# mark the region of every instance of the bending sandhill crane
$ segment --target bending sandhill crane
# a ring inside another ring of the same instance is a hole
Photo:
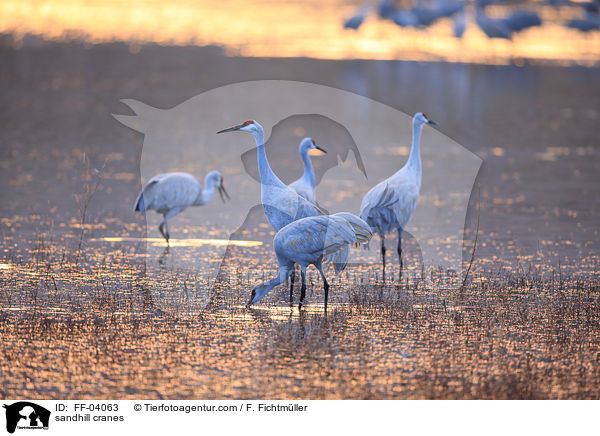
[[[411,9],[397,9],[388,12],[389,17],[396,25],[403,27],[428,27],[441,18],[450,17],[459,11],[464,8],[464,0],[452,1],[445,0],[437,2],[435,6],[418,6]]]
[[[369,6],[363,4],[353,15],[344,21],[344,28],[349,29],[357,30],[363,23],[369,11]]]
[[[278,263],[278,274],[273,279],[263,282],[252,290],[248,306],[259,301],[274,287],[286,281],[288,276],[292,274],[296,263],[300,265],[302,286],[299,304],[299,310],[304,300],[306,287],[306,269],[311,264],[315,266],[321,275],[324,283],[324,310],[327,311],[329,286],[322,268],[322,263],[325,256],[336,253],[352,244],[368,242],[372,236],[372,231],[368,224],[351,213],[343,212],[327,216],[323,215],[304,218],[293,222],[279,230],[275,236],[273,243]]]
[[[533,11],[523,10],[515,10],[509,15],[504,19],[506,23],[511,32],[519,32],[525,29],[542,25],[542,21],[538,13]]]
[[[573,19],[567,23],[567,27],[578,30],[583,32],[587,32],[595,30],[600,29],[600,16],[596,14],[591,13],[587,13],[585,17],[581,19]]]
[[[266,156],[264,141],[264,131],[261,125],[253,120],[246,120],[242,124],[221,130],[217,134],[234,131],[242,131],[251,133],[255,138],[259,171],[261,182],[261,201],[268,220],[276,232],[292,222],[299,219],[323,214],[314,204],[297,194],[294,189],[284,184],[271,169]],[[291,271],[290,303],[293,297],[293,286],[295,279],[295,273]]]
[[[518,10],[514,11],[508,16],[501,18],[491,18],[486,15],[480,1],[477,5],[476,18],[476,22],[483,32],[490,38],[498,38],[511,39],[514,32],[518,32],[531,27],[539,26],[543,23],[540,17],[536,12],[524,10]]]
[[[223,202],[230,198],[223,184],[223,177],[219,171],[212,171],[205,176],[205,189],[190,173],[165,173],[154,176],[142,189],[135,202],[134,211],[138,211],[143,214],[148,210],[154,210],[158,213],[163,215],[163,220],[158,228],[168,245],[169,241],[168,219],[182,212],[190,206],[200,206],[210,202],[216,187]]]
[[[385,235],[397,229],[398,235],[398,242],[397,251],[399,256],[400,272],[401,281],[403,265],[401,245],[402,233],[414,211],[417,203],[421,185],[422,173],[420,150],[420,139],[423,127],[427,124],[438,125],[433,121],[429,120],[425,114],[419,112],[413,117],[412,126],[412,144],[410,153],[407,163],[397,172],[392,176],[378,184],[367,193],[363,199],[360,211],[360,218],[366,222],[381,236],[381,252],[383,268],[383,280],[385,280]]]
[[[316,145],[314,139],[310,138],[305,138],[300,142],[299,150],[303,163],[304,169],[304,173],[302,177],[288,185],[299,195],[312,203],[315,203],[314,188],[315,190],[315,176],[312,164],[309,155],[309,150],[316,149],[324,153],[327,153],[324,149]]]

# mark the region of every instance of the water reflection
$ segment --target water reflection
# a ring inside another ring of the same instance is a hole
[[[256,247],[264,244],[260,241],[244,240],[212,239],[205,239],[192,238],[188,239],[170,239],[169,245],[173,247],[198,247],[206,245],[217,246],[227,246],[229,245],[243,247]],[[167,244],[163,238],[144,238],[122,237],[103,237],[101,238],[94,238],[90,241],[119,242],[136,242],[145,241],[150,243],[154,246],[167,246]],[[162,254],[168,254],[168,249]]]

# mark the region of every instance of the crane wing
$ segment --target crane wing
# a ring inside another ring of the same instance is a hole
[[[135,201],[134,206],[134,212],[138,211],[142,213],[146,212],[147,206],[145,198],[144,193],[148,187],[155,184],[159,182],[160,181],[155,179],[157,178],[155,177],[149,181],[142,189],[139,193]]]
[[[371,227],[363,220],[355,215],[351,213],[345,212],[341,212],[332,215],[338,217],[345,219],[352,227],[355,233],[356,238],[358,243],[365,243],[369,241],[373,235]]]
[[[419,189],[415,183],[408,182],[402,183],[394,183],[390,180],[386,180],[372,188],[363,199],[360,212],[360,218],[365,221],[376,231],[381,235],[398,228],[404,228],[408,222],[414,211],[418,199]]]
[[[305,183],[304,183],[303,179],[298,179],[287,186],[293,189],[296,193],[308,201],[314,204],[315,202],[314,189],[312,189]]]
[[[298,204],[297,219],[307,217],[314,216],[325,215],[325,211],[323,211],[320,207],[313,203],[312,203],[301,196],[297,194],[299,198]]]
[[[280,230],[275,237],[274,244],[276,252],[297,263],[313,263],[323,256],[329,255],[336,252],[345,246],[356,243],[356,236],[352,226],[344,218],[333,216],[325,216],[321,215],[299,219],[289,224]]]
[[[139,201],[144,203],[144,210],[153,209],[157,211],[176,209],[183,210],[193,204],[195,200],[202,190],[202,185],[191,175],[187,173],[165,173],[152,177],[144,187],[140,195]]]

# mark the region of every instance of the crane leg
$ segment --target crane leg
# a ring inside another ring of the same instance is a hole
[[[301,268],[301,292],[299,304],[298,308],[301,309],[303,301],[304,301],[306,288],[306,272],[304,268]]]
[[[165,220],[165,229],[167,244],[169,244],[170,235],[169,232],[168,227],[168,223],[166,219]]]
[[[159,226],[158,228],[161,234],[165,239],[167,243],[167,247],[169,244],[169,240],[168,231],[166,234],[164,229],[166,224],[166,220],[163,220]]]
[[[290,279],[289,302],[290,304],[293,303],[293,289],[296,275],[295,272],[295,266],[293,266],[293,269],[290,275]]]
[[[401,245],[402,239],[402,233],[403,231],[401,227],[398,231],[398,243],[397,250],[399,258],[399,265],[400,269],[399,276],[399,282],[401,285],[402,279],[403,270],[402,249]]]
[[[385,283],[385,255],[386,251],[385,247],[384,236],[382,236],[381,239],[381,252],[383,269],[382,272],[382,279]]]
[[[320,273],[323,280],[324,286],[324,292],[325,296],[324,301],[324,307],[325,315],[327,312],[328,301],[329,285],[323,271],[322,272],[322,267],[319,267],[318,269]]]
[[[184,208],[175,208],[167,211],[164,215],[163,223],[160,225],[163,227],[163,231],[161,231],[167,242],[167,245],[169,245],[169,241],[170,237],[168,226],[168,220],[184,210],[186,209]]]

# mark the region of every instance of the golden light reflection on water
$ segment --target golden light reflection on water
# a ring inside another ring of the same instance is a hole
[[[210,239],[198,239],[191,238],[189,239],[170,239],[169,244],[175,247],[197,247],[206,245],[217,246],[230,246],[228,245],[243,247],[256,247],[264,244],[260,241],[246,240]],[[163,238],[143,238],[121,237],[104,237],[92,239],[92,241],[117,242],[134,242],[145,241],[152,244],[154,246],[168,246]]]
[[[417,277],[406,272],[407,282],[399,287],[391,282],[383,285],[376,279],[380,265],[351,266],[337,278],[332,276],[328,315],[324,315],[322,282],[314,268],[308,268],[306,305],[298,311],[298,286],[291,307],[287,305],[288,286],[273,289],[258,305],[244,307],[253,286],[275,274],[272,255],[265,243],[250,256],[240,247],[224,260],[220,283],[211,289],[202,271],[166,267],[156,276],[144,275],[136,251],[140,244],[113,244],[109,241],[144,241],[140,238],[109,237],[84,246],[80,257],[74,258],[71,238],[22,245],[27,257],[13,251],[11,259],[3,259],[0,292],[0,335],[3,339],[0,380],[5,395],[43,396],[49,398],[293,398],[497,398],[598,398],[600,376],[596,353],[600,342],[596,256],[576,264],[581,277],[554,274],[547,263],[521,273],[517,265],[497,273],[479,275],[480,257],[474,266],[472,284],[464,292],[450,289],[437,276]],[[174,250],[173,256],[188,256],[194,252],[211,252],[206,249]],[[55,363],[65,361],[68,371],[56,374]],[[415,257],[407,253],[406,264],[417,268]],[[541,278],[544,270],[550,273],[548,281]]]
[[[154,42],[165,45],[215,45],[224,47],[227,54],[256,57],[308,57],[328,59],[348,59],[353,58],[467,62],[505,64],[517,58],[564,63],[596,64],[600,59],[600,32],[582,33],[562,26],[567,19],[577,17],[577,12],[549,7],[538,8],[546,25],[519,33],[512,41],[488,39],[470,19],[463,39],[453,37],[451,19],[442,20],[426,30],[404,29],[374,17],[368,18],[358,32],[342,28],[342,21],[354,11],[356,5],[339,0],[272,3],[265,0],[246,1],[234,0],[211,2],[207,0],[180,2],[174,4],[153,0],[140,0],[122,3],[99,0],[90,1],[68,0],[57,2],[38,0],[6,0],[0,4],[0,32],[15,34],[17,47],[22,34],[32,33],[51,40],[67,40],[79,38],[92,43],[126,41],[130,43],[132,52],[138,51],[141,43]]]
[[[293,319],[297,319],[302,316],[318,314],[322,316],[325,312],[323,303],[304,304],[299,310],[297,302],[293,304],[284,306],[278,305],[266,305],[262,303],[255,304],[248,308],[244,305],[238,305],[233,307],[239,311],[229,315],[228,317],[242,321],[249,321],[253,319],[248,313],[262,313],[268,318],[275,321],[283,321]],[[347,309],[348,303],[334,303],[327,306],[330,313],[333,311]]]

